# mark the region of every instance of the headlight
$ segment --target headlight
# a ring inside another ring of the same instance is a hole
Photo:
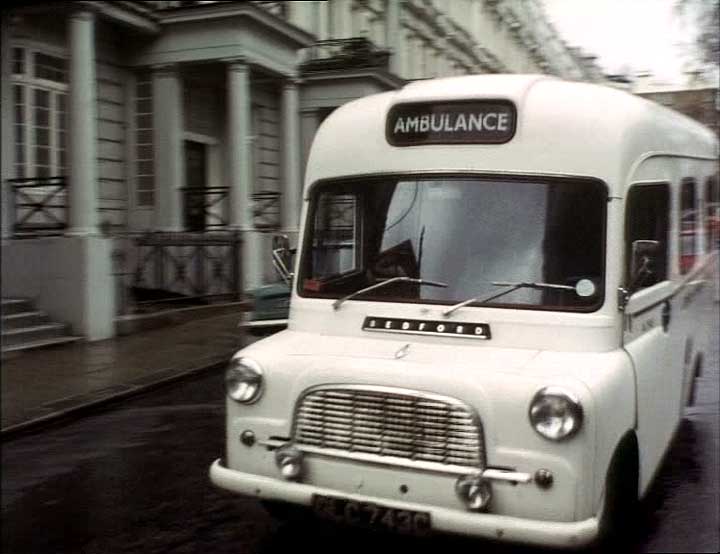
[[[582,425],[583,415],[582,407],[578,400],[570,393],[560,387],[545,387],[535,394],[529,408],[529,417],[531,424],[535,431],[545,438],[556,441],[567,439],[577,432]]]
[[[250,358],[240,357],[231,359],[225,374],[225,386],[227,395],[234,400],[241,403],[249,404],[258,400],[262,393],[263,387],[263,371],[259,364]]]

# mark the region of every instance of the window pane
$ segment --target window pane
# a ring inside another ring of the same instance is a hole
[[[39,89],[34,89],[34,104],[36,107],[49,108],[49,92],[45,90]]]
[[[26,154],[25,149],[25,119],[26,115],[25,102],[25,87],[18,85],[14,85],[13,90],[15,104],[14,141],[16,146],[15,169],[16,177],[21,178],[25,177],[26,172],[25,167]]]
[[[137,95],[139,98],[150,97],[152,96],[152,84],[149,82],[139,82],[137,86]]]
[[[154,177],[150,176],[139,176],[137,182],[138,190],[152,190],[154,186]]]
[[[24,93],[25,91],[23,87],[21,86],[15,86],[14,89],[14,100],[16,104],[23,104],[25,95]]]
[[[49,148],[37,147],[35,151],[36,163],[39,166],[45,166],[49,165]]]
[[[15,74],[25,74],[25,65],[24,56],[25,52],[23,48],[13,48],[13,68],[12,72]]]
[[[667,184],[637,186],[632,188],[628,196],[628,202],[626,214],[626,257],[627,261],[626,274],[626,283],[641,287],[650,286],[667,278],[669,211],[669,188]],[[651,240],[659,242],[660,247],[658,257],[650,273],[644,276],[638,281],[636,276],[630,274],[632,259],[632,243],[637,240]]]
[[[138,160],[145,159],[145,160],[153,158],[153,149],[152,145],[137,145],[136,151]]]
[[[716,177],[711,177],[706,180],[705,197],[706,237],[707,250],[720,248],[720,180]]]
[[[154,193],[151,191],[139,191],[137,197],[138,205],[143,206],[152,206],[154,202]]]
[[[139,99],[137,103],[137,112],[140,113],[150,113],[152,109],[152,101],[148,99]]]
[[[694,266],[696,258],[697,207],[696,204],[696,188],[694,179],[686,179],[682,182],[681,191],[680,224],[680,270],[681,274],[685,274]]]
[[[152,84],[148,74],[138,74],[135,92],[136,96],[135,108],[136,144],[136,200],[138,205],[142,206],[153,205],[154,199],[154,174],[153,151]]]
[[[154,170],[153,161],[138,161],[138,175],[152,175]]]
[[[315,234],[313,244],[314,272],[313,279],[322,279],[343,274],[356,268],[357,246],[356,233],[357,229],[356,220],[357,204],[355,196],[339,194],[323,194],[319,200],[314,222]]]
[[[152,144],[153,134],[151,130],[139,130],[137,134],[137,144]]]
[[[299,281],[305,295],[336,298],[397,277],[406,277],[446,283],[447,287],[420,286],[405,282],[364,292],[363,299],[452,304],[479,297],[495,305],[531,306],[555,310],[595,310],[603,300],[606,190],[600,183],[585,179],[569,180],[522,179],[442,178],[429,175],[425,177],[399,178],[390,176],[357,181],[322,184],[313,192],[306,246],[302,257]],[[499,282],[538,282],[562,285],[556,288],[510,287],[495,301],[499,288],[494,283]],[[589,296],[579,294],[574,287],[585,280],[593,291]],[[507,225],[508,221],[522,220],[523,225]]]
[[[67,81],[66,74],[66,63],[64,59],[42,53],[35,53],[34,58],[34,76],[41,79],[45,79],[63,83]]]
[[[38,107],[35,111],[35,120],[34,124],[37,126],[48,127],[49,125],[49,110],[43,109]]]
[[[152,115],[138,115],[137,120],[137,129],[148,129],[152,128]]]
[[[45,128],[36,128],[35,131],[35,144],[39,146],[49,146],[49,130]]]

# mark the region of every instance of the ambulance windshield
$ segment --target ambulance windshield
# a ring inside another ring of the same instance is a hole
[[[568,287],[546,288],[518,287],[489,304],[494,306],[559,310],[593,311],[602,304],[603,296],[606,204],[607,192],[602,182],[586,179],[440,177],[414,178],[395,177],[325,182],[313,188],[298,283],[298,292],[305,297],[340,298],[397,276],[447,283],[448,287],[432,287],[400,282],[376,288],[357,296],[352,300],[406,302],[452,305],[474,297],[490,296],[497,292],[497,281],[557,283]],[[593,294],[576,294],[577,283],[592,284]]]

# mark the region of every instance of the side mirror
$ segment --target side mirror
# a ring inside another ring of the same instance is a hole
[[[637,240],[632,243],[629,283],[629,293],[634,292],[647,278],[655,273],[655,266],[660,250],[660,242],[655,240]]]
[[[294,251],[290,249],[290,245],[288,236],[283,234],[275,234],[272,239],[272,256],[273,266],[285,283],[290,287],[294,275],[290,269],[292,266],[292,255]]]

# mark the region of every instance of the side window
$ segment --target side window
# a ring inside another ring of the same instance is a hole
[[[695,180],[691,178],[687,178],[683,180],[681,185],[679,238],[680,244],[680,273],[685,274],[692,269],[695,264],[696,256],[696,239],[698,218],[696,188]]]
[[[626,214],[626,283],[630,283],[630,270],[633,242],[637,240],[653,240],[659,242],[660,247],[657,259],[651,274],[644,278],[637,286],[642,287],[648,287],[667,279],[668,269],[668,256],[669,202],[670,196],[668,183],[663,184],[639,185],[631,188],[628,196]]]
[[[720,181],[716,175],[707,179],[705,187],[705,198],[706,250],[709,251],[720,248]]]

